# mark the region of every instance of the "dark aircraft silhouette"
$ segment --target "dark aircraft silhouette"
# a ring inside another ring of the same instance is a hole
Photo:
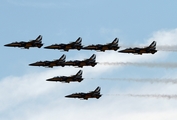
[[[88,100],[88,98],[95,98],[99,99],[102,95],[100,93],[101,88],[99,87],[98,87],[93,91],[91,91],[87,93],[76,93],[69,95],[68,95],[64,97],[73,98],[77,98],[85,100]]]
[[[114,50],[115,51],[119,49],[120,47],[119,48],[118,43],[119,39],[117,38],[115,38],[112,43],[109,43],[104,45],[100,44],[94,45],[90,45],[82,48],[82,49],[89,50],[94,50],[103,51],[104,52],[106,50]]]
[[[87,66],[92,66],[93,67],[98,63],[94,61],[96,61],[95,58],[96,60],[96,55],[94,54],[88,59],[83,60],[79,61],[81,60],[67,61],[66,60],[65,65],[72,66],[76,66],[80,67]]]
[[[36,47],[41,48],[43,45],[42,41],[42,37],[40,34],[35,40],[31,40],[27,42],[22,41],[20,42],[13,42],[9,44],[4,45],[4,46],[11,47],[21,47],[27,49],[29,49],[31,47]]]
[[[50,49],[56,49],[61,50],[61,49],[65,51],[69,51],[71,49],[75,49],[79,50],[83,47],[81,43],[82,42],[82,38],[80,37],[74,42],[72,42],[68,44],[62,44],[64,43],[59,44],[55,44],[48,46],[47,46],[43,48]]]
[[[73,82],[81,82],[83,80],[82,75],[82,70],[80,70],[76,75],[66,76],[59,76],[48,79],[45,81],[56,81],[57,83],[57,81],[66,83]]]
[[[148,47],[140,48],[137,47],[133,48],[128,48],[124,50],[119,51],[117,52],[126,53],[130,53],[143,55],[141,54],[145,53],[149,53],[153,54],[157,52],[156,47],[156,43],[154,40]]]
[[[40,66],[53,68],[53,66],[60,66],[64,67],[65,66],[64,62],[65,63],[66,56],[63,54],[59,59],[51,61],[39,61],[28,65],[33,66]]]

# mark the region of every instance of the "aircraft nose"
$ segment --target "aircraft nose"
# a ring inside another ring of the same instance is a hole
[[[47,49],[50,48],[48,47],[50,46],[47,46],[43,48]]]
[[[51,77],[50,79],[46,79],[46,81],[52,81]]]
[[[46,79],[46,81],[52,81],[50,79]]]
[[[45,46],[47,47],[43,47],[46,49],[51,49],[51,46]]]
[[[125,50],[121,50],[117,52],[125,53]]]
[[[30,66],[36,66],[36,64],[35,63],[31,63],[31,64],[28,65]]]
[[[64,97],[71,98],[72,96],[72,95],[68,95]]]
[[[10,44],[6,44],[3,46],[10,46]]]

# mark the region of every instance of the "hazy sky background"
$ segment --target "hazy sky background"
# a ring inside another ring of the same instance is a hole
[[[49,1],[45,0],[2,0],[0,6],[1,16],[0,43],[1,57],[0,96],[0,119],[5,120],[56,120],[60,119],[69,120],[87,120],[96,119],[109,120],[107,119],[116,120],[120,119],[127,120],[177,120],[177,96],[172,96],[170,100],[161,95],[177,95],[176,81],[177,75],[176,61],[177,51],[177,17],[176,12],[177,1],[173,0],[168,1],[154,0],[136,0],[132,1],[124,0],[96,0],[83,1],[79,0],[75,1],[53,0]],[[82,37],[82,45],[97,44],[103,44],[111,42],[118,36],[119,40],[120,49],[133,46],[147,46],[153,41],[157,41],[157,49],[159,50],[156,54],[140,55],[125,54],[112,51],[100,52],[81,50],[83,51],[72,50],[68,52],[63,52],[56,50],[52,50],[33,48],[28,50],[19,48],[4,47],[5,44],[17,41],[26,41],[34,39],[39,35],[43,35],[44,47],[56,43],[68,43],[74,41],[79,37]],[[105,65],[98,65],[94,67],[86,67],[82,68],[84,80],[80,83],[74,83],[66,84],[58,82],[47,82],[46,79],[56,76],[68,75],[72,75],[78,72],[81,68],[68,67],[60,68],[62,67],[48,68],[27,66],[29,64],[41,60],[49,60],[58,59],[62,54],[66,54],[66,60],[84,59],[89,57],[93,54],[97,55],[96,62],[133,62],[138,63],[143,62],[145,66],[133,65],[117,65],[113,66]],[[82,100],[65,98],[64,96],[76,92],[87,92],[95,89],[97,86],[101,86],[101,93],[104,95],[99,99]],[[138,95],[140,96],[126,96],[127,94]],[[154,67],[150,66],[149,63],[153,63]],[[158,65],[159,62],[165,64]],[[170,62],[173,66],[168,66]],[[104,80],[100,78],[108,78]],[[174,82],[170,82],[173,78]]]

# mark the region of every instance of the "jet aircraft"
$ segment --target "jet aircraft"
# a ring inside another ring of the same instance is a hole
[[[57,81],[66,83],[75,82],[81,82],[83,80],[82,75],[82,70],[78,71],[79,72],[75,75],[67,76],[59,76],[48,79],[45,81],[56,81],[57,83]]]
[[[106,50],[114,50],[115,51],[119,49],[120,47],[119,48],[118,43],[119,39],[117,38],[116,38],[111,42],[113,43],[109,43],[102,45],[103,44],[92,45],[94,44],[90,45],[87,46],[82,48],[82,49],[89,50],[94,50],[103,51],[104,52]]]
[[[4,46],[11,47],[19,47],[23,48],[28,49],[31,47],[36,47],[41,48],[43,45],[42,41],[42,37],[40,34],[35,40],[31,40],[27,42],[22,41],[20,42],[13,42],[9,44],[4,45]]]
[[[69,95],[68,95],[64,97],[73,98],[77,98],[85,100],[88,100],[88,98],[95,98],[99,99],[102,95],[100,93],[101,88],[99,87],[98,87],[93,91],[91,91],[87,93],[76,93]]]
[[[82,38],[80,37],[74,42],[72,42],[68,44],[62,44],[64,43],[59,44],[55,44],[48,46],[47,46],[43,48],[50,49],[56,49],[60,50],[63,49],[65,51],[69,51],[71,49],[75,49],[79,50],[83,47],[81,43],[82,42]]]
[[[67,61],[66,60],[65,65],[71,66],[69,65],[74,66],[82,67],[85,66],[92,66],[93,67],[98,63],[94,61],[96,61],[95,58],[96,60],[96,56],[94,53],[89,59],[81,60],[82,61],[78,60],[71,61]]]
[[[53,68],[53,66],[60,66],[64,67],[65,66],[64,62],[65,63],[66,56],[63,54],[59,59],[51,61],[39,61],[28,65],[33,66],[40,66]]]
[[[144,53],[148,53],[155,54],[157,52],[156,47],[156,43],[154,40],[148,47],[140,48],[137,47],[133,48],[128,48],[124,50],[123,50],[117,52],[126,53],[138,54],[142,55]]]

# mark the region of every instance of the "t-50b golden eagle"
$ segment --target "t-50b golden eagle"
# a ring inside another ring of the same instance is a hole
[[[39,61],[34,63],[28,64],[31,66],[40,66],[53,68],[55,66],[60,66],[64,67],[65,66],[64,62],[65,63],[66,56],[63,54],[59,59],[51,61]]]
[[[96,59],[96,55],[94,53],[89,59],[81,60],[67,61],[66,60],[65,65],[70,66],[74,66],[81,67],[86,66],[90,66],[94,67],[97,63],[95,59]]]
[[[80,93],[76,93],[69,95],[68,95],[64,97],[71,98],[77,98],[81,99],[88,100],[88,98],[95,98],[99,99],[102,95],[100,93],[101,88],[99,87],[98,87],[93,91],[91,91],[87,93],[82,93],[84,92]]]
[[[49,46],[43,47],[46,49],[56,49],[60,50],[69,51],[71,49],[75,49],[79,50],[83,47],[81,43],[82,42],[82,38],[80,37],[74,42],[73,42],[66,44],[63,43],[59,44],[54,44]]]
[[[103,44],[102,46],[102,44],[90,45],[84,47],[81,49],[88,50],[95,50],[104,52],[106,50],[112,50],[117,51],[120,47],[119,48],[118,43],[119,39],[117,38],[115,38],[112,42],[112,43]]]
[[[156,43],[154,40],[148,47],[140,48],[137,47],[133,48],[128,48],[117,52],[126,53],[130,53],[142,55],[144,53],[149,53],[153,54],[157,52],[156,47]]]
[[[83,80],[82,75],[82,70],[79,70],[77,74],[69,76],[59,76],[48,79],[45,81],[53,81],[58,82],[56,81],[61,82],[67,83],[74,82],[81,82]]]
[[[19,47],[23,48],[28,49],[31,47],[36,47],[41,48],[43,45],[42,41],[42,37],[40,34],[35,40],[31,40],[27,42],[23,41],[19,42],[13,42],[9,44],[4,45],[4,46],[11,47]]]

